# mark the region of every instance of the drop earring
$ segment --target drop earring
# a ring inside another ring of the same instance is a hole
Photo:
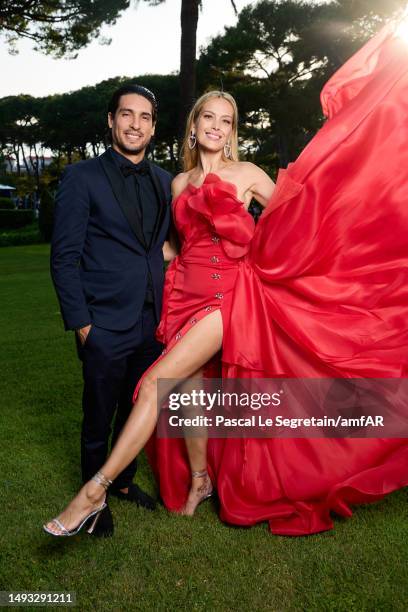
[[[192,150],[195,148],[196,144],[196,137],[194,133],[192,131],[189,137],[189,141],[188,145],[190,150]]]
[[[226,158],[230,158],[231,156],[232,148],[230,143],[226,143],[224,146],[224,154]]]

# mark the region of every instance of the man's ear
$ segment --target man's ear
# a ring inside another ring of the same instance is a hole
[[[152,128],[152,137],[155,133],[156,125],[156,123],[153,123]]]
[[[109,112],[108,115],[108,125],[110,129],[113,127],[113,117],[111,112]]]

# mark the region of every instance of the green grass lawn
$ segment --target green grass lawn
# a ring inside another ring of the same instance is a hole
[[[219,522],[214,504],[203,504],[193,519],[170,515],[163,507],[153,514],[114,499],[111,503],[117,529],[114,538],[99,541],[84,534],[65,540],[53,539],[42,532],[41,524],[60,510],[80,484],[79,460],[81,375],[71,334],[64,333],[48,271],[48,247],[44,245],[0,248],[1,404],[0,456],[1,503],[0,508],[0,590],[51,591],[76,591],[78,608],[82,610],[278,610],[366,611],[381,610],[406,610],[408,606],[408,507],[406,492],[399,491],[380,503],[358,508],[350,521],[337,520],[333,532],[301,538],[272,537],[265,524],[247,529],[229,527]],[[137,482],[153,493],[155,485],[145,459],[141,458]]]

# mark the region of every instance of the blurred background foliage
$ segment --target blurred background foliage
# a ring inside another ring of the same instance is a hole
[[[402,14],[407,0],[331,0],[321,3],[298,0],[261,0],[246,7],[238,14],[236,25],[227,28],[198,51],[196,60],[196,33],[200,5],[206,0],[181,0],[182,50],[179,74],[118,76],[72,92],[37,98],[29,95],[0,97],[0,183],[16,186],[16,197],[35,192],[39,200],[43,193],[48,209],[60,175],[66,164],[101,154],[105,149],[107,106],[110,96],[117,87],[129,82],[137,82],[154,91],[159,101],[159,118],[151,158],[175,174],[180,169],[179,146],[186,111],[196,97],[209,89],[222,89],[233,94],[237,100],[240,113],[239,126],[241,157],[260,165],[274,178],[277,170],[295,159],[323,123],[319,97],[323,84],[350,56],[388,20]],[[109,3],[107,14],[95,9],[94,2],[83,0],[63,2],[36,2],[37,11],[26,25],[20,24],[20,36],[31,37],[41,51],[59,56],[69,55],[89,42],[103,23],[112,23],[121,12],[129,8],[130,2]],[[2,18],[2,2],[0,2],[0,35],[5,33],[12,47],[18,34],[11,35],[10,15],[15,11],[17,17],[22,0],[6,2],[8,21]],[[68,4],[82,6],[80,30],[77,22],[61,21]],[[70,26],[75,35],[68,47],[65,38]],[[166,0],[142,0],[154,6]],[[42,26],[46,17],[48,25],[47,32]],[[49,236],[49,229],[42,229],[43,236]],[[50,218],[50,211],[41,218]]]

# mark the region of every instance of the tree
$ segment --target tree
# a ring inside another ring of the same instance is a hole
[[[338,0],[329,4],[317,4],[293,0],[262,0],[254,5],[249,5],[241,11],[236,26],[227,28],[225,33],[213,39],[206,49],[202,51],[198,65],[199,88],[217,87],[221,77],[224,84],[236,97],[240,108],[242,144],[249,157],[271,169],[275,166],[284,167],[296,157],[323,122],[319,101],[319,93],[324,83],[339,66],[381,25],[382,21],[401,6],[401,0],[374,0],[371,4],[365,0]]]
[[[105,146],[105,140],[107,129],[107,104],[114,90],[123,85],[142,80],[147,87],[157,92],[159,100],[166,101],[160,109],[154,148],[152,155],[174,172],[177,166],[177,116],[179,103],[178,80],[177,75],[145,75],[141,77],[118,77],[106,80],[96,85],[82,88],[74,92],[38,98],[23,95],[17,96],[10,96],[0,99],[0,156],[10,162],[15,159],[18,175],[23,166],[29,176],[34,177],[38,187],[41,167],[44,163],[44,149],[51,149],[53,153],[55,170],[58,174],[65,162],[71,163],[79,158],[85,159],[90,155],[97,156]]]
[[[240,14],[237,24],[212,40],[202,52],[197,65],[198,86],[200,91],[220,87],[220,83],[236,97],[240,111],[240,143],[246,157],[272,171],[294,159],[323,122],[319,102],[319,93],[323,84],[332,73],[380,25],[382,20],[401,7],[401,0],[342,0],[320,5],[294,0],[264,0],[245,8]],[[27,96],[11,96],[0,99],[0,156],[8,160],[15,158],[18,171],[25,166],[30,179],[39,182],[39,169],[43,161],[44,148],[50,148],[56,157],[55,173],[67,162],[99,154],[105,145],[107,102],[115,89],[129,82],[140,81],[157,93],[160,105],[153,157],[174,172],[177,168],[178,110],[180,106],[179,78],[175,75],[143,75],[143,77],[118,77],[69,93],[39,98]],[[152,0],[157,5],[165,0]]]
[[[73,55],[79,49],[88,44],[91,40],[100,36],[101,26],[105,24],[113,24],[122,11],[129,7],[130,0],[106,0],[102,2],[93,0],[0,0],[0,32],[5,36],[12,49],[16,50],[16,43],[19,38],[26,38],[34,41],[36,49],[60,57],[67,54]]]
[[[5,34],[11,48],[15,50],[18,38],[23,37],[34,41],[38,50],[60,57],[68,54],[75,57],[75,52],[99,36],[102,24],[113,24],[119,15],[130,6],[130,0],[106,0],[99,2],[92,0],[0,0],[0,33]],[[187,114],[196,93],[196,37],[199,12],[202,0],[181,0],[181,30],[180,77],[180,100],[178,124],[179,128],[179,136],[181,136]],[[166,0],[143,0],[153,6],[161,4]],[[235,12],[238,13],[234,0],[230,0]]]
[[[325,63],[307,39],[309,30],[320,15],[321,6],[293,0],[263,0],[255,5],[246,7],[241,11],[237,25],[226,29],[225,34],[216,37],[202,53],[199,62],[199,80],[202,85],[212,83],[217,86],[221,77],[225,87],[235,95],[240,109],[241,121],[240,132],[249,157],[255,153],[259,164],[260,158],[265,165],[285,167],[297,154],[317,126],[320,114],[318,100]]]
[[[39,167],[43,154],[41,125],[39,120],[43,99],[25,95],[5,97],[0,100],[0,144],[4,157],[10,161],[13,157],[16,162],[18,175],[23,164],[28,175],[35,177],[37,185],[39,181]]]
[[[202,0],[181,0],[181,33],[180,56],[180,102],[178,124],[178,133],[180,139],[183,133],[187,115],[194,99],[196,94],[196,64],[197,42],[197,29],[199,14],[199,10],[202,4]],[[143,0],[153,6],[160,5],[167,0]],[[230,0],[232,6],[236,14],[238,14],[234,0]]]

